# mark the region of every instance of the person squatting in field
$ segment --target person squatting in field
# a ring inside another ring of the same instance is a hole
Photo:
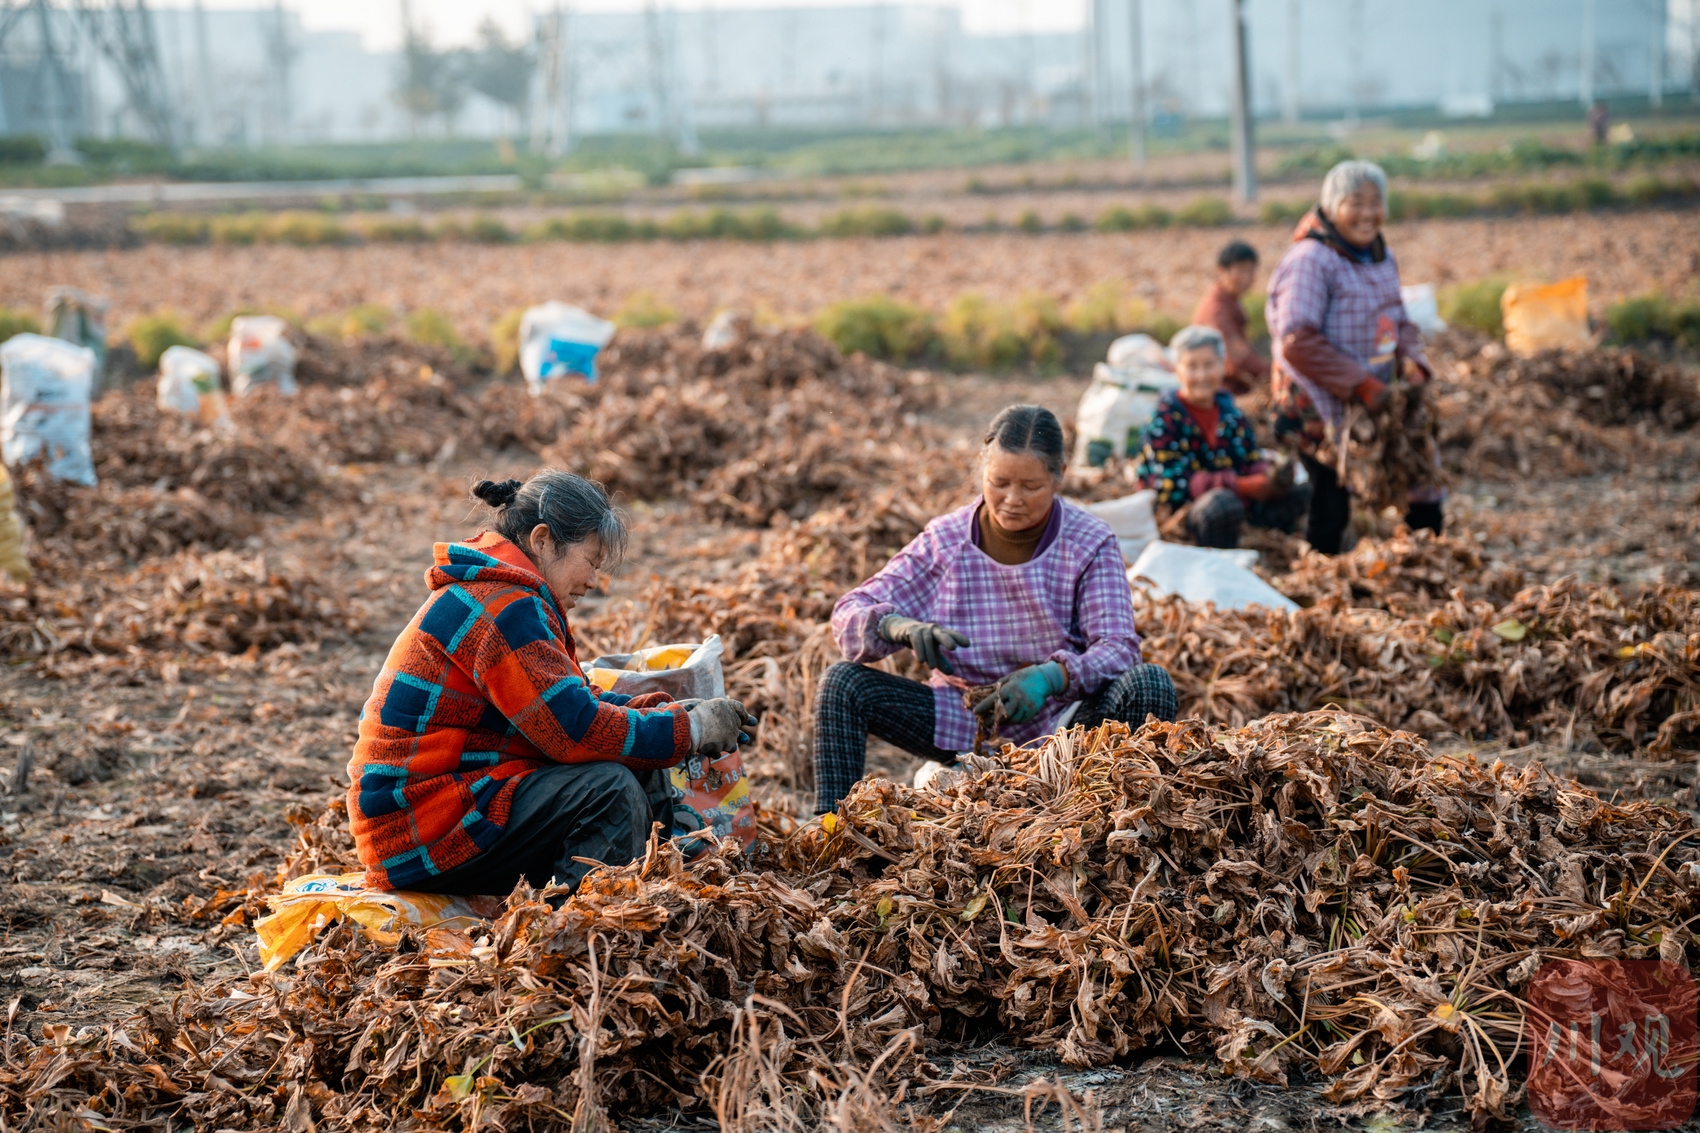
[[[832,632],[846,659],[826,670],[817,694],[815,713],[816,813],[830,812],[863,774],[868,734],[941,764],[952,764],[977,740],[976,714],[1005,740],[1020,743],[1052,732],[1071,709],[1072,723],[1093,726],[1114,718],[1138,727],[1151,714],[1170,721],[1177,715],[1176,690],[1164,669],[1140,662],[1140,643],[1119,543],[1105,522],[1057,495],[1064,471],[1064,435],[1056,416],[1039,406],[1019,405],[1004,409],[992,423],[983,448],[980,499],[935,520],[877,574],[840,597],[831,616]],[[934,672],[926,684],[867,666],[906,647]],[[988,687],[970,711],[963,692]]]
[[[543,469],[526,481],[478,482],[472,494],[495,510],[495,527],[461,543],[438,543],[425,578],[431,594],[395,641],[363,710],[352,760],[348,801],[352,831],[368,887],[454,894],[507,894],[519,880],[575,888],[595,860],[615,867],[641,856],[655,822],[666,838],[672,831],[672,797],[665,771],[691,754],[730,751],[747,739],[756,722],[730,697],[675,703],[663,692],[627,698],[587,683],[566,614],[624,552],[626,522],[599,485],[567,472]]]
[[[1264,459],[1250,422],[1222,385],[1227,345],[1214,327],[1194,325],[1175,333],[1170,345],[1180,385],[1162,394],[1143,433],[1137,472],[1144,486],[1156,492],[1158,508],[1176,509],[1189,504],[1185,524],[1200,546],[1219,548],[1236,547],[1244,525],[1292,531],[1309,508],[1310,484],[1294,484],[1294,465],[1290,458],[1273,466]]]
[[[1334,467],[1316,459],[1320,444],[1343,429],[1346,405],[1356,400],[1374,411],[1386,403],[1392,383],[1422,384],[1433,376],[1419,329],[1409,319],[1401,297],[1399,268],[1382,232],[1387,214],[1387,180],[1380,166],[1364,161],[1343,161],[1331,168],[1322,185],[1319,204],[1298,224],[1287,252],[1271,275],[1266,312],[1275,357],[1271,387],[1276,413],[1276,439],[1299,453],[1313,488],[1306,538],[1313,548],[1325,554],[1339,554],[1350,517],[1350,495]],[[1405,519],[1408,527],[1442,531],[1444,490],[1422,489],[1412,494]]]
[[[1224,339],[1226,364],[1223,384],[1234,395],[1246,394],[1269,379],[1270,363],[1255,351],[1248,338],[1249,321],[1243,302],[1255,279],[1259,259],[1256,250],[1243,241],[1232,241],[1220,249],[1217,259],[1216,278],[1200,299],[1191,318],[1191,324],[1215,328]]]

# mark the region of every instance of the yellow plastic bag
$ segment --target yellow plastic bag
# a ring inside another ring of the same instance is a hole
[[[362,887],[363,873],[338,874],[308,874],[288,882],[280,893],[267,900],[273,912],[255,923],[262,961],[267,971],[276,969],[309,944],[324,929],[343,916],[359,924],[364,935],[381,944],[394,944],[405,927],[469,929],[500,914],[502,898],[481,896],[459,897],[411,892],[369,890]]]
[[[1545,349],[1589,350],[1595,345],[1588,324],[1587,278],[1579,276],[1548,285],[1519,283],[1508,286],[1500,299],[1507,346],[1519,356],[1528,356]]]
[[[0,464],[0,570],[17,582],[27,582],[32,576],[24,546],[22,523],[16,509],[14,487],[8,471]]]
[[[600,689],[633,696],[662,691],[675,700],[712,698],[725,695],[722,666],[723,646],[719,635],[711,635],[701,643],[676,643],[649,647],[630,654],[604,655],[591,660],[585,667],[585,678]]]

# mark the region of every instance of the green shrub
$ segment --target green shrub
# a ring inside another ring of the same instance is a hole
[[[1251,292],[1243,297],[1242,304],[1247,316],[1247,340],[1254,343],[1269,338],[1266,314],[1267,295],[1263,292]]]
[[[1612,337],[1620,343],[1634,343],[1660,339],[1690,345],[1700,344],[1700,302],[1679,303],[1659,294],[1649,294],[1624,300],[1607,308],[1604,318]]]
[[[360,227],[361,234],[367,239],[373,241],[422,243],[435,239],[432,231],[417,218],[401,217],[377,217],[365,221]]]
[[[1388,214],[1390,219],[1403,220],[1466,216],[1479,210],[1479,204],[1474,198],[1459,194],[1437,193],[1414,193],[1395,190],[1389,193]]]
[[[650,328],[664,326],[677,321],[678,315],[676,310],[662,301],[651,291],[639,291],[628,296],[613,316],[613,321],[620,327]]]
[[[883,294],[866,298],[840,301],[821,311],[814,320],[815,329],[845,353],[862,352],[870,356],[899,360],[909,359],[924,352],[933,339],[933,319],[925,312]]]
[[[1259,218],[1263,223],[1294,223],[1304,216],[1311,208],[1315,202],[1298,200],[1289,201],[1266,201],[1260,209]]]
[[[209,218],[190,214],[167,212],[144,214],[133,218],[130,223],[131,230],[144,238],[168,244],[185,245],[204,243],[210,238],[212,225]]]
[[[1498,336],[1503,334],[1501,299],[1509,281],[1501,276],[1469,283],[1455,285],[1442,289],[1438,297],[1441,316],[1450,324]]]
[[[498,376],[504,376],[512,373],[518,368],[519,334],[524,312],[524,308],[514,308],[504,313],[493,322],[489,331],[491,349],[494,359],[493,372]]]
[[[168,310],[161,310],[152,314],[134,317],[124,327],[121,336],[134,352],[138,362],[144,369],[153,369],[158,366],[161,355],[169,348],[176,345],[195,346],[199,343],[183,326],[174,313]]]
[[[652,238],[656,235],[656,226],[651,222],[635,223],[622,215],[601,213],[580,213],[553,217],[532,228],[527,234],[530,239],[555,240],[566,240],[578,242],[615,242]]]
[[[1174,221],[1180,224],[1198,227],[1215,227],[1231,223],[1235,217],[1229,203],[1221,198],[1203,197],[1194,200],[1181,207],[1174,215]]]
[[[1030,234],[1037,234],[1043,231],[1043,222],[1037,211],[1028,208],[1020,214],[1016,226],[1020,231]]]
[[[363,304],[343,313],[324,316],[309,321],[306,326],[307,331],[323,336],[346,339],[354,339],[366,336],[383,334],[388,330],[392,321],[392,314],[388,308],[373,304]]]
[[[929,213],[920,221],[919,231],[926,234],[936,234],[944,230],[946,226],[945,218],[941,215],[936,213]]]
[[[1073,233],[1085,231],[1088,227],[1086,221],[1076,213],[1067,213],[1059,220],[1058,227],[1060,231]]]
[[[1584,179],[1576,183],[1576,190],[1582,207],[1588,209],[1596,209],[1609,206],[1616,201],[1616,194],[1610,182],[1602,179]]]
[[[38,319],[32,313],[8,307],[0,307],[0,343],[20,333],[40,333],[40,325]]]
[[[1066,310],[1066,322],[1069,328],[1081,334],[1116,333],[1120,327],[1120,315],[1125,295],[1125,288],[1118,280],[1104,280],[1090,286],[1071,301]]]
[[[1186,324],[1166,313],[1155,310],[1137,298],[1125,305],[1119,315],[1122,333],[1144,333],[1166,345],[1176,332]]]
[[[268,218],[261,226],[259,238],[265,241],[306,247],[336,245],[350,242],[350,232],[334,218],[321,213],[285,212]]]
[[[895,209],[879,207],[868,207],[857,209],[845,209],[824,217],[819,226],[820,235],[831,237],[858,237],[862,236],[885,237],[908,234],[914,230],[914,224],[907,215]]]
[[[1061,351],[1055,336],[1067,327],[1054,297],[1040,292],[1027,292],[1019,298],[1013,308],[1011,322],[1016,335],[1022,340],[1026,357],[1035,364],[1050,365],[1059,360]]]
[[[499,218],[481,214],[473,218],[466,227],[466,239],[482,243],[508,243],[514,239],[514,234]]]
[[[264,213],[248,212],[248,213],[224,215],[212,219],[210,223],[210,233],[213,240],[221,244],[250,245],[260,242],[266,230],[266,217]]]
[[[988,368],[1012,365],[1027,353],[1026,344],[1014,327],[1013,312],[1006,306],[994,303],[979,292],[970,292],[956,297],[947,308],[939,323],[939,337],[947,359],[957,366]]]
[[[1642,205],[1655,203],[1672,194],[1672,189],[1662,178],[1652,175],[1643,175],[1633,179],[1626,184],[1624,194],[1633,203]]]
[[[464,350],[465,346],[446,315],[434,309],[424,308],[409,313],[404,320],[408,338],[417,344],[440,347],[455,352]]]
[[[1095,225],[1098,230],[1107,232],[1124,231],[1146,228],[1165,227],[1173,221],[1174,217],[1168,210],[1151,203],[1144,203],[1136,210],[1121,206],[1113,206],[1100,215]]]

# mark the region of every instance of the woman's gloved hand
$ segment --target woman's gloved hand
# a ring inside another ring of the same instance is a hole
[[[974,714],[993,719],[1000,706],[1004,721],[1018,725],[1030,721],[1038,714],[1046,700],[1066,689],[1067,675],[1061,664],[1054,660],[1039,665],[1029,666],[1008,675],[999,682],[993,692],[973,707]]]
[[[959,648],[970,646],[970,641],[965,634],[936,624],[891,613],[879,622],[878,633],[887,642],[911,648],[917,657],[930,668],[949,674],[955,674],[947,653]]]
[[[716,754],[736,750],[740,744],[750,742],[758,723],[755,717],[751,716],[740,701],[727,697],[700,700],[686,710],[691,726],[691,751],[697,754]]]

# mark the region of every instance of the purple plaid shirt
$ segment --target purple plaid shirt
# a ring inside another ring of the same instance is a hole
[[[894,613],[932,622],[966,633],[972,644],[951,654],[957,676],[971,685],[988,685],[1023,667],[1055,659],[1068,671],[1067,689],[1047,702],[1037,719],[999,734],[1018,744],[1049,733],[1067,704],[1095,692],[1141,660],[1131,595],[1119,546],[1108,524],[1075,505],[1058,498],[1063,524],[1053,544],[1026,564],[1010,566],[997,563],[974,544],[972,534],[979,500],[935,520],[875,576],[841,596],[830,620],[835,639],[848,660],[862,664],[892,654],[900,648],[878,636],[880,619]],[[976,722],[963,704],[961,691],[935,672],[930,681],[935,691],[935,745],[950,752],[972,749]]]
[[[1281,343],[1287,333],[1299,327],[1316,327],[1339,350],[1362,364],[1383,382],[1390,379],[1390,353],[1396,344],[1407,356],[1427,366],[1420,331],[1408,318],[1401,298],[1399,270],[1391,250],[1381,263],[1356,263],[1316,239],[1298,239],[1290,246],[1270,277],[1266,313],[1275,364],[1294,379],[1313,402],[1320,417],[1332,427],[1339,427],[1345,413],[1339,398],[1285,361]],[[1377,372],[1377,363],[1387,354],[1388,372]],[[1386,342],[1383,331],[1391,331],[1394,341]]]

